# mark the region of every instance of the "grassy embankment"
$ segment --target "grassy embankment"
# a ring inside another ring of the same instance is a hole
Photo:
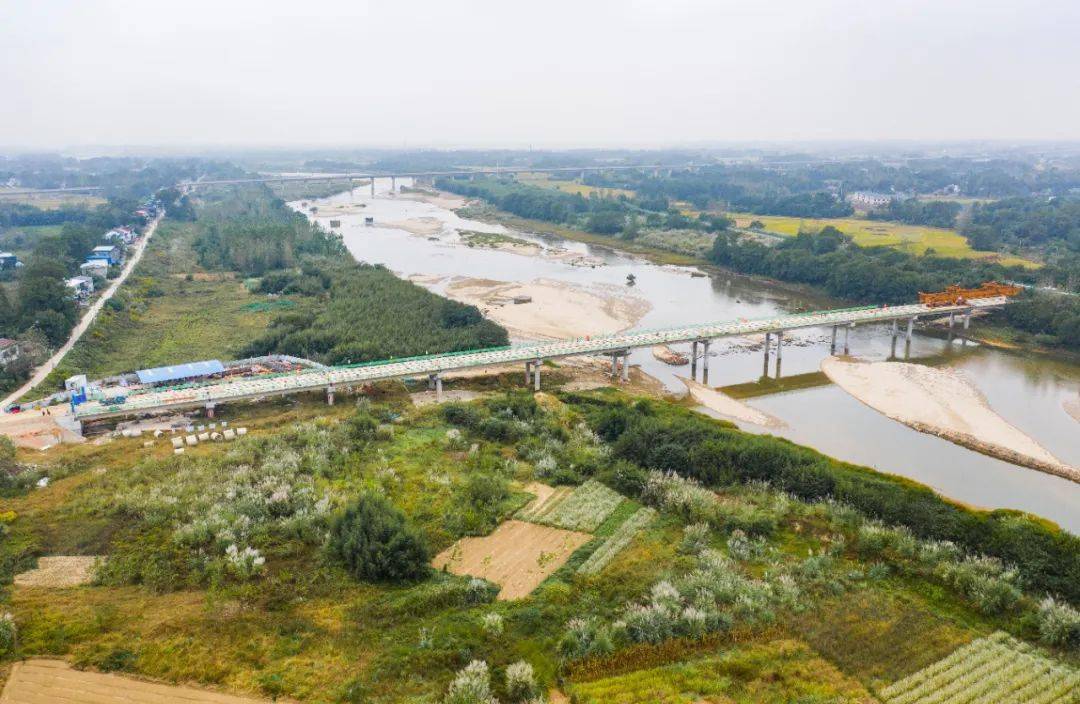
[[[510,663],[525,659],[545,687],[557,684],[584,702],[693,702],[712,697],[738,702],[871,701],[871,695],[947,655],[965,643],[1001,628],[1028,639],[1037,638],[1025,599],[1005,608],[912,566],[893,534],[872,529],[856,512],[831,504],[808,504],[760,485],[718,484],[718,494],[633,492],[637,467],[613,460],[634,454],[626,438],[609,445],[582,429],[581,420],[594,422],[602,436],[626,435],[594,412],[621,395],[599,395],[596,409],[582,397],[500,397],[465,407],[413,409],[397,384],[386,384],[360,412],[346,403],[329,408],[315,398],[222,409],[223,418],[252,428],[248,438],[230,445],[203,444],[176,458],[164,441],[148,449],[135,439],[57,448],[44,457],[51,484],[0,501],[0,510],[14,512],[0,549],[3,584],[40,554],[107,554],[98,585],[60,590],[4,586],[2,599],[20,630],[18,650],[5,658],[45,655],[68,658],[83,666],[314,702],[438,702],[453,674],[475,658],[487,661],[496,673],[496,694],[504,698],[501,675]],[[525,503],[524,482],[579,482],[591,474],[655,506],[660,514],[594,575],[576,570],[635,510],[629,499],[607,516],[591,540],[525,600],[493,602],[489,588],[438,573],[419,583],[392,585],[354,581],[320,549],[325,523],[360,492],[375,491],[389,498],[426,537],[433,554],[465,535],[486,534]],[[634,605],[674,599],[670,584],[696,598],[709,617],[699,631],[660,608],[647,620]],[[249,575],[235,570],[224,553],[230,543],[259,550],[267,563]],[[711,597],[692,586],[702,563],[721,568],[700,584]],[[656,402],[646,414],[667,419],[682,412]],[[746,441],[780,449],[785,441],[760,437]],[[766,461],[767,452],[745,457],[746,466]],[[727,433],[728,425],[702,419],[703,426]],[[620,618],[631,624],[622,630],[607,626]],[[672,451],[652,444],[658,460]],[[1058,649],[1064,663],[1077,659]]]
[[[546,173],[524,173],[515,175],[516,180],[531,186],[556,189],[567,193],[578,194],[589,197],[595,194],[601,197],[616,197],[623,196],[629,198],[634,197],[634,191],[620,188],[609,188],[592,186],[573,180],[560,179],[553,175]]]

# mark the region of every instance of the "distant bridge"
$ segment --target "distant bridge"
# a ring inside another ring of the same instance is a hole
[[[358,364],[251,378],[215,380],[200,384],[135,392],[118,405],[91,401],[76,406],[74,416],[79,422],[205,407],[210,416],[218,404],[324,390],[329,403],[333,403],[335,389],[392,379],[426,376],[442,398],[442,373],[512,363],[525,363],[525,379],[539,390],[541,367],[544,360],[585,355],[610,355],[615,378],[620,357],[622,361],[622,380],[628,379],[627,357],[632,349],[667,344],[690,343],[692,347],[692,375],[696,378],[700,347],[704,378],[707,382],[710,342],[717,338],[765,333],[765,364],[767,369],[771,338],[775,334],[777,365],[781,362],[783,334],[788,330],[832,326],[831,350],[835,355],[838,329],[844,328],[844,350],[847,354],[847,332],[857,324],[892,322],[892,342],[894,355],[901,320],[906,322],[905,340],[910,343],[915,319],[948,315],[951,326],[959,315],[966,330],[972,310],[993,308],[1009,303],[1006,297],[972,300],[962,305],[934,307],[918,304],[893,307],[864,307],[786,315],[753,320],[741,319],[732,321],[549,342]]]
[[[337,173],[298,175],[265,175],[256,177],[229,179],[203,180],[182,182],[176,185],[187,189],[211,186],[254,184],[259,183],[278,183],[344,180],[351,181],[370,180],[373,195],[375,179],[422,178],[530,173],[579,173],[628,170],[669,171],[698,168],[697,165],[683,164],[679,165],[620,165],[541,168],[533,167],[499,167],[486,169],[376,173],[372,172]],[[16,196],[42,194],[56,194],[102,190],[103,186],[86,186],[49,189],[0,189],[0,195]]]

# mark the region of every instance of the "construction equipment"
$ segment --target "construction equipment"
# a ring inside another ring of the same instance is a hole
[[[932,308],[946,306],[964,305],[971,300],[998,297],[1011,297],[1016,295],[1021,291],[1020,287],[996,282],[987,282],[976,288],[965,288],[955,285],[947,286],[944,291],[929,293],[919,292],[919,303]]]

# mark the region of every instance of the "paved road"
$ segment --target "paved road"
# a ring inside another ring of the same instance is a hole
[[[149,224],[144,235],[136,245],[121,273],[109,286],[101,296],[93,303],[73,329],[66,343],[38,368],[29,380],[0,403],[1,409],[16,401],[42,381],[53,370],[89,327],[105,304],[126,280],[140,260],[162,217],[160,214],[156,219]]]

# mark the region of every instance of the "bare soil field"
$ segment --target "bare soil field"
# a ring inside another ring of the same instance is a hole
[[[123,676],[75,670],[63,661],[38,659],[15,662],[0,699],[0,704],[43,704],[47,702],[65,703],[126,704],[149,702],[156,704],[263,704],[267,700],[229,695],[195,688],[154,683]]]
[[[453,574],[480,577],[495,583],[501,587],[498,597],[501,601],[526,597],[548,576],[564,564],[572,553],[592,538],[591,534],[565,530],[514,520],[502,524],[488,536],[463,538],[434,558],[432,565],[437,569],[445,568]]]
[[[99,557],[93,556],[54,556],[39,558],[37,568],[14,576],[14,585],[22,587],[62,588],[78,586],[89,583],[92,579],[92,572],[94,564]]]
[[[1014,463],[1080,482],[1080,471],[1061,462],[1032,438],[1008,422],[993,410],[979,391],[956,370],[896,362],[849,362],[827,357],[822,364],[822,370],[832,381],[859,400],[889,417],[922,432],[937,435],[965,447]]]
[[[17,447],[41,450],[45,450],[62,442],[81,442],[82,438],[75,433],[63,427],[56,422],[56,417],[69,414],[66,406],[56,406],[49,409],[52,415],[42,416],[40,410],[30,409],[21,413],[14,414],[6,413],[0,414],[0,434],[8,436]]]

